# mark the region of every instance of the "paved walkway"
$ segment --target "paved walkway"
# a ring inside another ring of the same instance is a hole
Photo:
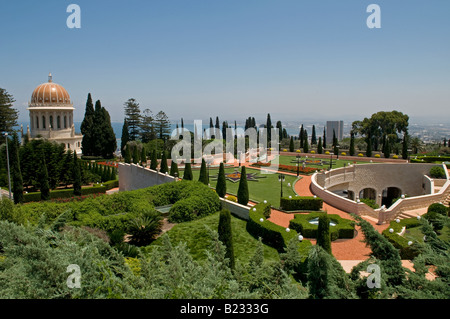
[[[339,239],[332,242],[332,254],[339,260],[356,260],[360,261],[368,258],[371,251],[363,242],[364,238],[359,226],[356,227],[357,235],[352,239]],[[277,210],[273,210],[269,220],[283,227],[288,227],[290,219],[293,219],[295,214],[288,214]],[[294,186],[296,192],[301,196],[310,196],[314,195],[310,192],[311,176],[302,176],[303,178],[298,181]],[[325,210],[330,214],[336,214],[344,218],[351,219],[353,218],[348,213],[338,209],[324,202],[323,209]],[[389,226],[387,225],[377,225],[375,220],[361,216],[366,220],[372,224],[377,231],[381,232]],[[316,240],[307,238],[315,245]]]

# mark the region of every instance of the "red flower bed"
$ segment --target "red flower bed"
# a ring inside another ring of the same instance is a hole
[[[108,162],[105,161],[101,162],[97,162],[97,164],[107,166],[113,167],[117,168],[118,167],[118,163],[116,162]]]
[[[278,166],[278,170],[288,171],[291,172],[296,173],[297,171],[297,166],[287,165],[283,165],[279,164]],[[302,168],[304,167],[299,167],[299,172],[305,174],[309,174],[313,173],[318,170],[320,169],[316,168],[308,167]],[[266,163],[258,162],[252,165],[254,166],[263,167],[268,167],[272,165],[270,163]]]

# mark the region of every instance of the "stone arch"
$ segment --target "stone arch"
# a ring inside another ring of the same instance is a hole
[[[390,207],[393,203],[395,199],[399,198],[402,194],[402,190],[398,187],[394,186],[392,186],[384,188],[381,194],[381,204],[387,206],[385,207]]]
[[[371,199],[376,200],[376,197],[377,193],[375,189],[370,187],[366,187],[368,188],[361,189],[358,194],[360,199],[363,198]]]

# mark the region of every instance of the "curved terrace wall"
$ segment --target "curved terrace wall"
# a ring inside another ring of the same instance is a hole
[[[332,170],[325,173],[317,173],[312,176],[311,190],[316,195],[322,198],[327,203],[347,212],[362,215],[368,215],[379,219],[380,224],[386,222],[395,218],[401,211],[424,207],[432,203],[442,201],[450,194],[450,183],[448,173],[446,169],[447,180],[435,180],[440,185],[438,193],[433,193],[435,188],[434,181],[427,176],[431,167],[440,165],[433,164],[375,163],[377,164],[361,164]],[[376,202],[381,206],[381,195],[384,189],[389,187],[395,187],[401,189],[401,194],[409,196],[407,198],[399,200],[388,209],[373,209],[366,205],[355,201],[360,191],[365,188],[371,188],[375,190],[376,194]],[[353,200],[332,193],[337,190],[345,190],[352,191],[354,196]]]

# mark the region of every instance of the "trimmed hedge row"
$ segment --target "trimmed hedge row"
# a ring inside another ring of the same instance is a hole
[[[282,210],[289,211],[301,210],[318,211],[322,210],[323,202],[321,198],[310,196],[296,196],[291,198],[285,197],[280,198],[280,206]]]
[[[417,159],[413,158],[412,158],[409,160],[413,163],[434,163],[436,162],[440,164],[443,162],[450,162],[450,156],[417,156]],[[447,168],[450,168],[450,164],[446,164]]]
[[[93,194],[106,193],[106,191],[119,186],[118,180],[112,180],[102,183],[103,186],[95,186],[83,188],[81,190],[81,195],[88,195]],[[73,190],[72,188],[68,189],[63,189],[50,191],[50,199],[69,198],[74,197]],[[37,202],[41,201],[41,192],[33,192],[24,194],[24,203],[33,202]]]
[[[301,214],[295,215],[294,219],[290,221],[289,227],[295,230],[307,238],[317,238],[318,225],[315,225],[308,222],[312,219],[317,218],[323,214],[325,214],[321,212],[316,212],[308,214]],[[355,234],[355,223],[353,220],[345,219],[336,214],[328,214],[329,219],[337,224],[336,226],[330,226],[330,236],[332,241],[341,238],[353,238]]]
[[[399,249],[399,252],[402,259],[407,259],[411,260],[418,255],[418,251],[413,247],[408,245],[408,240],[404,237],[397,234],[401,231],[404,226],[407,229],[420,226],[420,222],[417,218],[413,217],[414,218],[403,219],[398,223],[394,220],[390,222],[389,227],[384,230],[381,234],[384,236],[392,243],[395,248]],[[394,232],[388,232],[392,228]]]
[[[269,204],[260,203],[252,207],[249,212],[249,219],[246,228],[249,233],[256,238],[261,237],[263,243],[276,249],[280,252],[284,252],[284,250],[287,246],[290,240],[299,236],[295,230],[286,231],[286,228],[275,224],[267,220],[264,216],[264,211],[266,207],[271,205]],[[311,245],[310,241],[304,239],[300,244],[299,251],[305,256]],[[259,220],[263,219],[262,222]]]

